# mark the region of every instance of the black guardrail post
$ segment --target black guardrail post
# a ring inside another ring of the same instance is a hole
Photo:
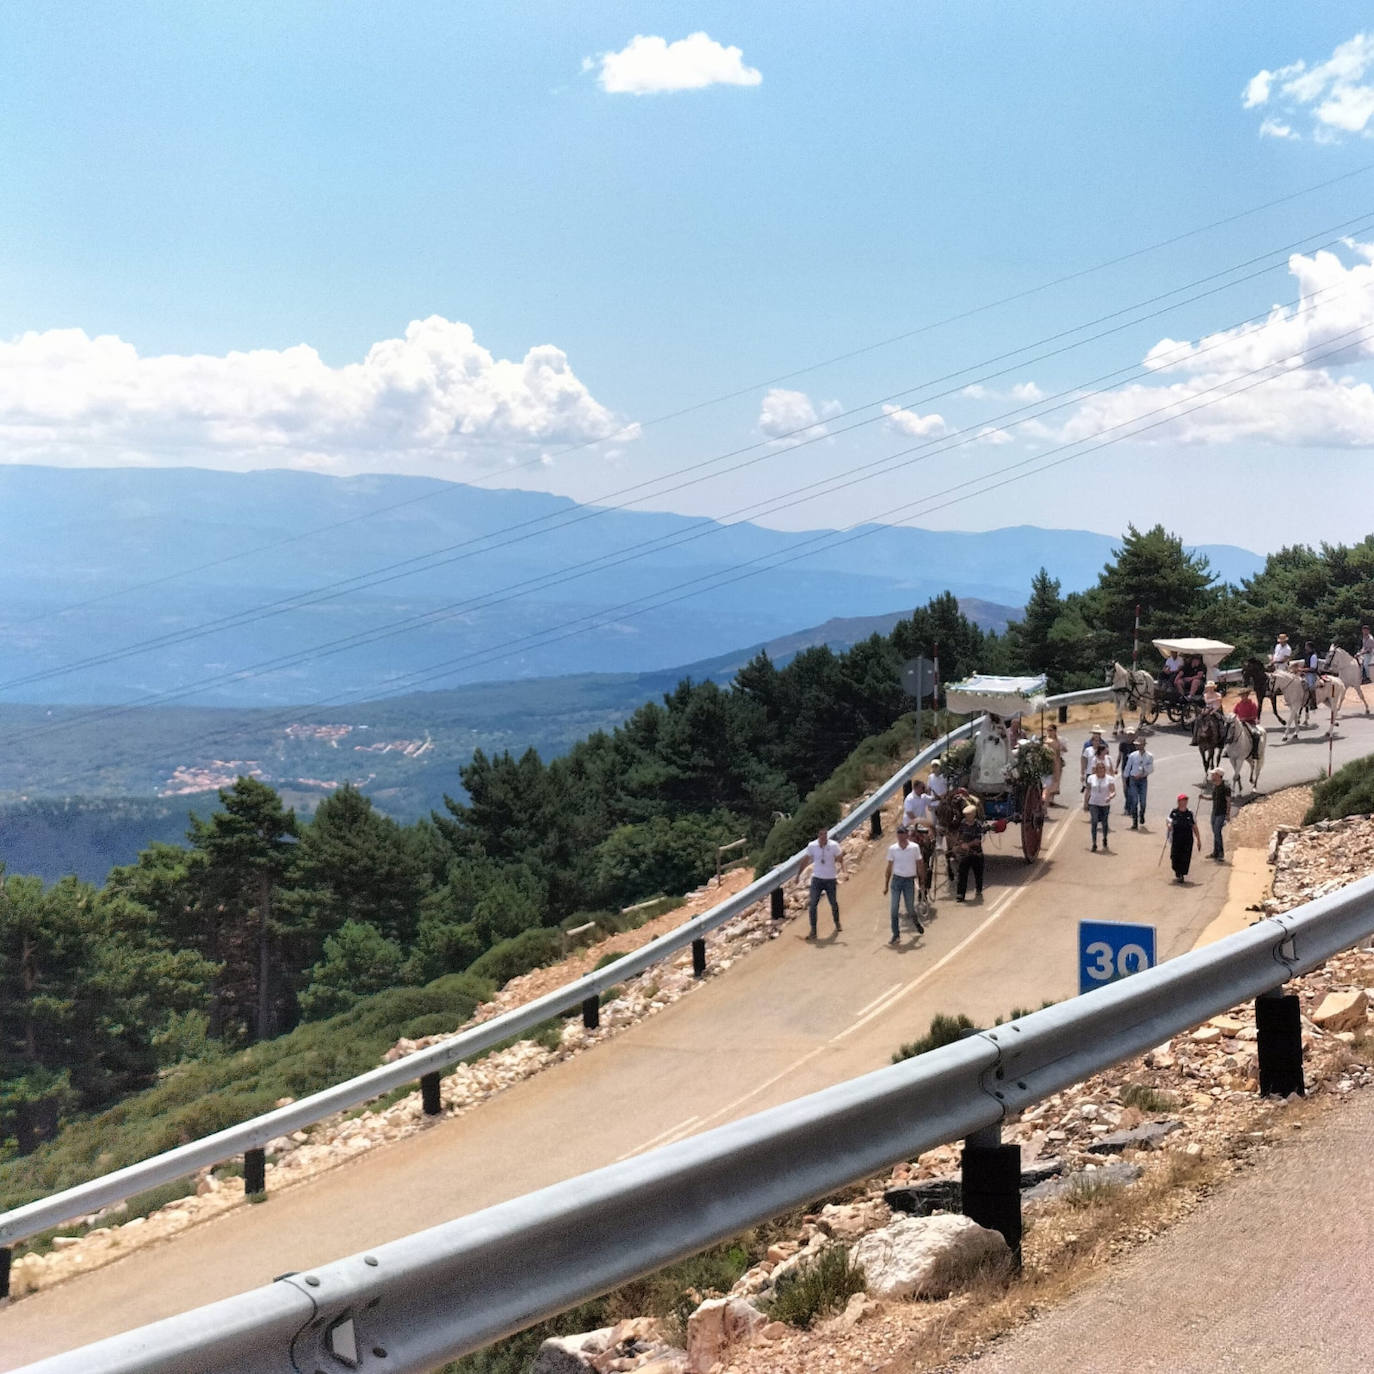
[[[1020,1146],[1001,1144],[1000,1125],[994,1125],[967,1136],[962,1155],[962,1213],[980,1225],[999,1232],[1005,1239],[1012,1252],[1017,1266],[1021,1264],[1022,1223],[1020,1195]]]
[[[693,972],[695,977],[700,978],[704,976],[706,971],[706,946],[704,937],[699,937],[693,940],[691,948]]]
[[[1300,1003],[1297,995],[1284,993],[1281,987],[1260,995],[1255,1002],[1257,1037],[1259,1091],[1261,1095],[1305,1095],[1302,1052]]]
[[[266,1192],[265,1172],[266,1161],[264,1148],[252,1148],[244,1152],[243,1176],[246,1196],[264,1196]]]
[[[585,999],[582,1004],[582,1014],[584,1027],[588,1030],[596,1030],[599,1026],[599,1014],[600,1004],[599,997],[594,995]]]
[[[876,839],[882,836],[882,821],[880,811],[875,810],[870,817],[870,839]]]
[[[420,1083],[422,1098],[422,1105],[424,1114],[431,1116],[439,1115],[442,1109],[441,1097],[440,1074],[437,1070],[421,1076]]]
[[[1057,719],[1059,724],[1066,724],[1068,721],[1068,705],[1059,705],[1057,709]]]
[[[0,1247],[0,1302],[9,1297],[10,1289],[10,1278],[12,1259],[12,1250],[8,1247]]]
[[[775,887],[770,894],[770,915],[773,920],[782,920],[785,916],[785,901],[782,887]]]

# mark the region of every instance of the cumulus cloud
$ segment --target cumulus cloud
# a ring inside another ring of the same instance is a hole
[[[837,401],[827,401],[818,408],[805,392],[772,387],[764,396],[758,421],[758,429],[779,446],[787,446],[828,436],[829,431],[822,418],[838,414],[842,408]]]
[[[1291,256],[1289,266],[1299,288],[1299,304],[1275,309],[1263,320],[1192,341],[1162,340],[1145,356],[1145,366],[1167,382],[1141,383],[1086,398],[1054,437],[1064,440],[1088,439],[1107,429],[1137,421],[1148,424],[1177,415],[1167,426],[1151,430],[1147,440],[1212,444],[1248,440],[1290,446],[1363,447],[1374,443],[1374,391],[1366,381],[1340,372],[1374,360],[1374,245],[1349,243],[1350,263],[1332,252]]]
[[[404,467],[411,456],[454,463],[478,447],[517,450],[637,436],[637,426],[626,425],[593,397],[557,347],[536,345],[519,361],[498,359],[477,343],[469,325],[435,316],[409,324],[403,337],[375,342],[361,361],[330,367],[309,345],[213,355],[144,355],[119,336],[89,336],[79,328],[31,332],[0,344],[0,442],[10,461],[187,463],[225,467],[296,466],[352,471],[365,467]]]
[[[1044,393],[1032,380],[1012,385],[1009,390],[1002,392],[978,383],[963,388],[961,394],[966,397],[979,400],[1014,400],[1026,403],[1038,401],[1044,398]]]
[[[725,46],[712,39],[702,30],[670,43],[661,36],[635,35],[621,51],[604,53],[597,58],[584,58],[583,71],[597,70],[597,82],[604,92],[642,95],[698,89],[716,85],[757,86],[763,81],[761,71],[744,65],[742,50],[735,46]]]
[[[1263,69],[1248,81],[1241,100],[1244,108],[1272,107],[1260,126],[1260,135],[1285,139],[1301,138],[1293,125],[1310,120],[1312,137],[1319,142],[1331,142],[1344,134],[1365,134],[1374,116],[1374,85],[1364,79],[1374,71],[1374,33],[1360,33],[1335,48],[1328,60],[1309,66],[1301,60],[1272,71]]]
[[[937,413],[932,413],[924,416],[910,410],[893,405],[885,404],[883,410],[889,426],[898,432],[907,436],[920,438],[944,435],[948,432],[948,427],[942,416]]]

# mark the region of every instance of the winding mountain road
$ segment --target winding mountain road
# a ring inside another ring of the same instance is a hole
[[[1113,814],[1112,853],[1090,853],[1085,816],[1075,808],[1051,809],[1040,862],[1025,865],[1016,832],[989,838],[986,900],[959,906],[944,895],[924,937],[888,946],[887,901],[881,891],[885,844],[874,845],[841,890],[843,932],[831,936],[823,909],[819,942],[805,942],[806,921],[790,921],[776,938],[659,1015],[508,1090],[475,1111],[374,1151],[325,1175],[276,1194],[263,1206],[239,1208],[88,1274],[13,1302],[0,1313],[0,1371],[265,1283],[282,1271],[306,1269],[752,1113],[882,1066],[899,1043],[922,1033],[935,1012],[965,1012],[977,1022],[1076,994],[1076,923],[1084,918],[1136,920],[1156,925],[1161,960],[1190,949],[1225,901],[1229,868],[1198,858],[1188,886],[1173,885],[1161,855],[1164,816],[1184,786],[1195,796],[1201,766],[1181,733],[1164,729],[1151,739],[1157,763],[1146,829],[1134,833]],[[1263,787],[1267,790],[1311,780],[1326,768],[1327,747],[1314,730],[1286,747],[1271,730]],[[1356,715],[1343,722],[1335,750],[1337,764],[1374,750],[1374,722]],[[1076,745],[1087,732],[1075,726],[1065,736]]]

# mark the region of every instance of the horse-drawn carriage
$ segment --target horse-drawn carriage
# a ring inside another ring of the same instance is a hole
[[[970,740],[950,752],[948,763],[950,791],[947,795],[950,812],[969,798],[978,808],[981,820],[995,833],[1003,833],[1009,825],[1020,825],[1022,851],[1028,863],[1040,852],[1045,816],[1043,777],[1053,770],[1048,750],[1033,737],[1022,732],[1021,721],[1026,716],[1044,709],[1045,678],[976,675],[944,688],[946,708],[955,713],[982,713],[985,717]],[[956,821],[952,814],[941,822],[948,828]]]
[[[1183,638],[1179,639],[1155,639],[1152,644],[1166,660],[1174,656],[1194,666],[1189,680],[1187,666],[1178,674],[1162,673],[1158,683],[1156,697],[1158,708],[1164,711],[1171,723],[1182,726],[1191,725],[1203,708],[1203,689],[1208,681],[1218,681],[1220,690],[1224,691],[1218,676],[1221,662],[1235,650],[1233,645],[1202,638]]]

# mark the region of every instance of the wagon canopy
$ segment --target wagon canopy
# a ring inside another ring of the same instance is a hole
[[[1164,656],[1174,653],[1184,656],[1197,655],[1201,657],[1209,672],[1215,672],[1222,660],[1235,650],[1233,645],[1202,638],[1169,639],[1153,639],[1154,646]]]
[[[944,704],[949,711],[956,713],[989,713],[1008,718],[1044,709],[1046,676],[1023,677],[976,674],[946,687]]]

